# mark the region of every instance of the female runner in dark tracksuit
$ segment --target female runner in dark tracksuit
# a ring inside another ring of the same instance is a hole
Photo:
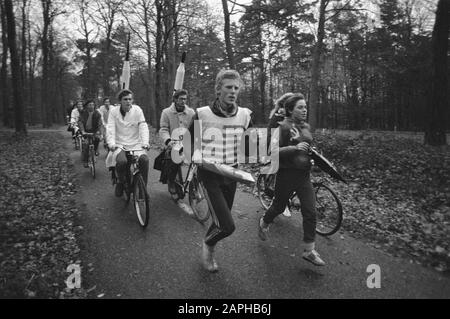
[[[313,139],[310,130],[309,124],[306,123],[307,112],[305,98],[300,94],[296,94],[285,101],[286,118],[280,125],[272,138],[271,149],[274,154],[278,154],[279,162],[279,169],[276,176],[274,200],[269,208],[259,222],[259,230],[258,235],[263,240],[267,240],[268,236],[269,226],[273,221],[275,217],[282,213],[293,193],[296,192],[301,204],[301,210],[303,217],[303,232],[304,250],[302,257],[306,260],[318,266],[326,265],[315,249],[315,239],[316,217],[315,196],[310,177],[311,162],[308,153],[310,145]]]

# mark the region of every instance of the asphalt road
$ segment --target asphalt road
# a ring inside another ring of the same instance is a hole
[[[317,237],[317,247],[327,265],[321,268],[313,266],[301,258],[301,240],[302,236],[301,217],[297,214],[289,218],[281,216],[271,228],[269,241],[261,242],[257,235],[257,222],[263,212],[257,198],[250,194],[237,191],[233,212],[236,225],[236,233],[218,244],[216,256],[220,269],[218,273],[210,274],[202,268],[200,260],[201,244],[206,228],[191,218],[172,201],[165,185],[159,183],[159,172],[151,168],[149,174],[149,189],[151,205],[150,225],[144,231],[140,227],[131,205],[126,206],[124,198],[116,198],[104,161],[106,154],[102,148],[98,161],[97,178],[93,180],[88,170],[81,165],[79,151],[74,150],[69,136],[65,131],[67,149],[74,163],[80,189],[77,197],[82,213],[80,222],[84,228],[82,242],[82,284],[85,289],[93,288],[89,297],[114,298],[261,298],[284,298],[293,299],[316,298],[450,298],[450,279],[435,271],[410,262],[406,259],[395,258],[358,240],[353,239],[345,232],[336,234],[328,238]],[[366,281],[369,275],[366,268],[372,264],[380,265],[381,272],[381,288],[368,289]],[[149,154],[151,166],[158,152],[151,150]]]

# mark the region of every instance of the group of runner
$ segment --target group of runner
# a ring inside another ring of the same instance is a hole
[[[243,84],[239,73],[234,70],[223,70],[218,73],[215,83],[215,100],[208,106],[201,107],[194,110],[186,105],[188,94],[187,90],[177,90],[173,96],[173,103],[161,113],[159,136],[165,145],[168,155],[181,137],[180,130],[188,132],[191,140],[190,154],[184,154],[194,161],[208,160],[235,167],[239,164],[238,145],[243,142],[242,137],[252,125],[252,110],[237,105],[238,96]],[[306,122],[307,112],[305,97],[301,94],[288,93],[279,99],[270,117],[269,129],[276,128],[273,135],[269,137],[271,157],[276,156],[279,160],[279,167],[276,173],[275,193],[272,205],[258,222],[257,231],[261,240],[267,240],[269,236],[269,227],[275,217],[283,213],[290,215],[285,210],[290,197],[295,191],[300,199],[303,218],[304,251],[301,257],[317,266],[325,265],[315,247],[316,208],[314,194],[310,178],[311,162],[308,153],[312,138],[309,126]],[[124,150],[142,148],[138,163],[146,184],[148,174],[149,160],[145,150],[149,150],[149,131],[142,109],[133,103],[133,93],[128,90],[122,90],[118,97],[120,105],[113,107],[107,98],[97,112],[92,101],[87,101],[81,111],[82,103],[77,102],[72,112],[70,124],[79,123],[82,131],[103,135],[110,151],[107,157],[107,167],[115,167],[118,180],[115,190],[116,196],[121,196],[129,183],[126,171],[128,163]],[[237,186],[237,181],[206,169],[199,165],[198,176],[204,187],[211,217],[211,224],[203,239],[201,257],[205,269],[211,272],[218,272],[218,266],[214,253],[217,243],[221,240],[230,236],[235,230],[235,224],[231,213]],[[174,169],[164,172],[170,194],[176,193],[174,186],[176,172]],[[220,138],[208,134],[212,130],[221,134]]]

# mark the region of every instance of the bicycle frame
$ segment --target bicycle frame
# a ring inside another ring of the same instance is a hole
[[[130,163],[130,172],[128,173],[131,173],[130,178],[130,186],[134,185],[135,176],[138,174],[140,174],[140,171],[138,166],[138,162],[139,156],[138,156],[133,153],[138,152],[143,150],[141,149],[127,150],[123,149],[123,150],[125,153],[128,161],[129,156],[131,158]]]
[[[189,186],[189,185],[197,171],[198,167],[198,165],[193,162],[192,161],[189,165],[188,172],[187,172],[185,180],[183,181],[181,169],[182,163],[178,164],[178,168],[177,175],[179,175],[182,183],[180,183],[175,179],[174,183],[179,186],[182,190],[182,194],[179,194],[182,200],[185,197],[188,192]],[[180,154],[181,157],[183,153],[183,148],[182,139],[177,140],[173,139],[175,143],[173,149],[175,148]]]

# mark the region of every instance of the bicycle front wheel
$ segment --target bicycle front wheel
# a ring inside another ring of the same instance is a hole
[[[318,184],[314,184],[316,199],[317,220],[316,231],[319,234],[323,236],[329,236],[337,232],[341,225],[343,217],[343,212],[342,205],[339,199],[333,190],[329,187],[321,183],[316,183]]]
[[[270,206],[273,200],[274,194],[276,175],[274,174],[259,174],[257,181],[257,187],[258,197],[260,202],[263,207],[263,208],[267,210]]]
[[[134,184],[133,191],[133,197],[134,207],[140,224],[144,229],[148,225],[149,217],[149,196],[147,192],[145,184],[141,176],[138,176]]]
[[[95,155],[93,151],[91,151],[90,154],[89,158],[90,164],[89,164],[92,177],[95,179],[96,175],[95,162]]]
[[[205,192],[206,192],[204,187],[195,174],[192,180],[189,185],[189,203],[194,213],[194,217],[201,223],[205,222],[209,217],[209,207]]]

